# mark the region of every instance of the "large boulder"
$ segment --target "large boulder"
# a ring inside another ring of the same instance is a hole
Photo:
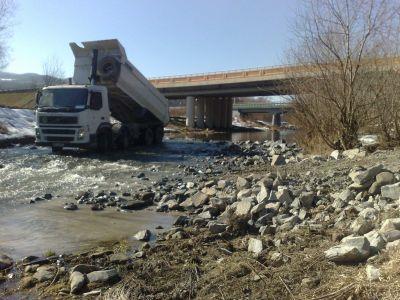
[[[349,176],[353,181],[353,182],[357,184],[362,185],[369,183],[373,184],[372,183],[375,179],[376,175],[380,173],[383,168],[383,164],[379,164],[365,170],[361,170],[350,172]]]
[[[85,286],[87,282],[86,276],[83,274],[77,271],[73,271],[75,272],[72,272],[69,279],[70,283],[70,290],[71,294],[78,294]]]
[[[92,273],[87,274],[87,278],[90,284],[91,283],[110,284],[117,282],[121,279],[116,269],[111,269],[109,270],[105,270],[90,272]]]
[[[366,260],[369,256],[371,252],[370,246],[369,242],[367,238],[363,236],[359,237],[350,237],[346,238],[344,242],[339,245],[332,247],[325,252],[325,257],[329,260],[339,264],[353,264],[361,262]]]

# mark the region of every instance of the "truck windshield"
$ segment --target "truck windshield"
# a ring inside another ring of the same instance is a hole
[[[87,89],[81,88],[69,88],[67,89],[46,89],[42,91],[42,94],[39,100],[38,106],[41,107],[64,108],[70,108],[81,109],[86,107],[88,97],[88,93]]]

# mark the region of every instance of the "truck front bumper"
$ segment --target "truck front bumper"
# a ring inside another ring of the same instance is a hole
[[[35,144],[39,146],[64,147],[68,147],[89,148],[96,144],[96,136],[88,133],[87,131],[82,137],[80,134],[81,127],[76,128],[52,127],[36,127],[36,137]]]

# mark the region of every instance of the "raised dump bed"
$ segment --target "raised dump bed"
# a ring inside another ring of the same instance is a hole
[[[128,61],[125,50],[117,39],[83,42],[81,47],[74,43],[69,43],[75,57],[74,73],[73,80],[74,84],[90,84],[90,80],[92,69],[94,50],[97,50],[97,59],[94,63],[97,68],[97,83],[106,86],[108,90],[111,115],[116,119],[124,123],[140,123],[153,122],[157,120],[165,125],[169,122],[168,101],[137,69],[133,64]]]

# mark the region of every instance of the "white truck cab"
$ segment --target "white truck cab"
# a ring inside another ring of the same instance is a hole
[[[110,121],[110,112],[106,87],[94,85],[62,85],[44,88],[38,95],[36,118],[36,144],[43,146],[51,146],[55,150],[59,150],[64,146],[84,148],[96,147],[96,137],[103,126],[109,127]]]

